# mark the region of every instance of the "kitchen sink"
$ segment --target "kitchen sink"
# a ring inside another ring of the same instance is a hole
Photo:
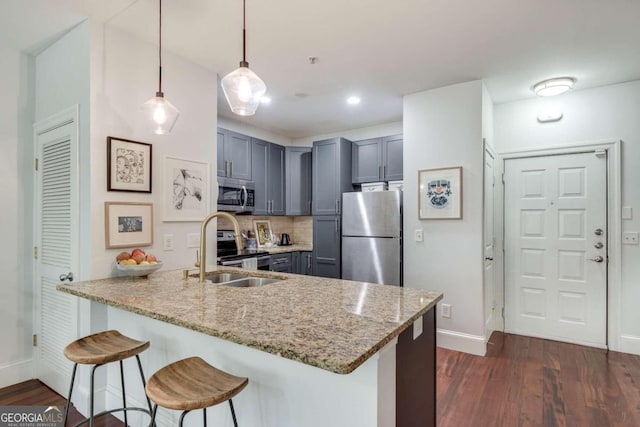
[[[237,287],[255,287],[267,285],[271,283],[283,280],[282,278],[268,278],[253,276],[246,274],[219,272],[207,273],[204,279],[208,282],[221,285]],[[197,273],[196,275],[191,275],[191,277],[197,277]]]

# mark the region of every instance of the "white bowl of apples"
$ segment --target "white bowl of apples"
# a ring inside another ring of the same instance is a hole
[[[133,250],[132,253],[122,252],[116,256],[116,266],[117,270],[122,272],[127,275],[135,277],[140,276],[146,276],[158,270],[162,267],[162,262],[157,260],[154,254],[146,254],[143,250],[138,248]]]

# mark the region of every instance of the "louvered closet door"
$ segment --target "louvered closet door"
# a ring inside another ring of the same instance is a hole
[[[36,124],[36,132],[39,166],[37,173],[36,214],[36,243],[38,248],[36,296],[36,321],[38,333],[37,360],[37,377],[46,384],[61,394],[66,395],[71,374],[72,364],[63,356],[63,350],[66,345],[77,338],[77,298],[57,291],[56,286],[61,283],[60,276],[78,272],[78,241],[79,237],[78,192],[78,160],[77,123],[72,122],[50,130],[39,131]]]

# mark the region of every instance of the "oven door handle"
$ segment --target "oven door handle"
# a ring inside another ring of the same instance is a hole
[[[242,264],[242,260],[234,260],[232,261],[222,261],[221,264],[223,266],[241,266]]]
[[[242,205],[242,206],[243,211],[246,207],[246,206],[248,199],[248,192],[246,188],[246,186],[242,185],[242,189],[244,197],[241,199]]]

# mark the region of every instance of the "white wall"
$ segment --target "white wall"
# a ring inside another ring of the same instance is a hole
[[[172,132],[167,135],[156,135],[151,132],[139,110],[141,105],[155,94],[157,87],[158,62],[156,45],[145,43],[112,27],[93,24],[91,30],[91,191],[92,241],[91,252],[92,278],[111,276],[113,259],[122,250],[105,248],[104,218],[104,201],[127,201],[150,202],[154,203],[154,245],[142,248],[164,261],[164,269],[178,268],[194,264],[196,248],[187,248],[187,233],[200,233],[200,222],[163,222],[163,162],[166,155],[192,160],[209,162],[212,184],[210,188],[210,211],[215,211],[216,177],[217,104],[210,101],[216,99],[216,73],[196,65],[168,52],[163,52],[163,89],[166,97],[180,110],[181,114]],[[106,192],[106,140],[107,136],[114,136],[153,144],[153,193]],[[166,233],[174,236],[174,251],[163,251],[163,237]],[[214,260],[215,226],[212,222],[209,243],[209,259]]]
[[[33,61],[30,57],[0,43],[0,92],[2,96],[0,107],[0,195],[4,206],[0,212],[0,233],[3,243],[0,249],[0,274],[2,278],[0,288],[0,343],[0,387],[2,387],[31,378],[32,360],[31,336],[32,332],[32,295],[30,262],[24,262],[32,258],[31,212],[25,202],[31,198],[33,179],[22,180],[21,176],[25,170],[32,175],[32,139],[33,95],[32,91]]]
[[[438,336],[438,345],[477,354],[484,354],[483,277],[482,233],[483,175],[482,81],[473,81],[405,96],[403,113],[404,123],[404,173],[405,179],[404,208],[404,282],[407,287],[438,290],[444,293],[443,303],[452,304],[451,319],[442,318],[439,309],[437,314]],[[463,220],[430,221],[418,219],[417,180],[419,170],[444,167],[463,166]],[[424,242],[414,242],[413,235],[416,229],[424,229]]]
[[[633,220],[622,220],[622,231],[640,231],[640,81],[626,83],[579,91],[548,99],[532,99],[495,106],[496,150],[503,151],[557,146],[566,143],[602,140],[613,141],[622,139],[622,205],[634,208]],[[622,246],[622,287],[620,320],[621,328],[620,350],[640,354],[640,312],[637,308],[640,294],[640,246]],[[558,123],[539,124],[536,119],[539,109],[554,105],[564,113],[564,118]]]
[[[348,130],[327,134],[317,135],[294,139],[292,140],[291,145],[296,146],[312,147],[312,142],[337,137],[343,137],[349,140],[354,141],[392,135],[401,134],[403,133],[403,122],[394,122],[386,124]]]

